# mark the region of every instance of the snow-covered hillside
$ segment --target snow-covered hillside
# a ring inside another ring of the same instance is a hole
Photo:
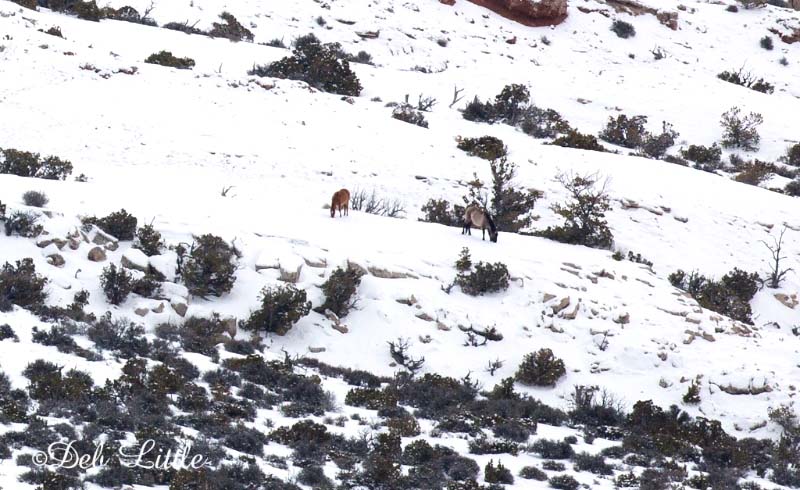
[[[67,306],[82,288],[90,293],[86,312],[126,319],[141,325],[152,342],[159,325],[216,314],[243,322],[259,305],[260,292],[300,268],[296,284],[316,307],[326,299],[321,287],[337,267],[350,265],[366,272],[357,291],[357,306],[339,323],[313,310],[283,336],[265,335],[264,358],[303,357],[388,378],[404,370],[393,361],[387,343],[407,339],[412,357],[426,359],[419,373],[475,380],[486,391],[515,374],[525,355],[547,347],[565,363],[566,373],[553,387],[514,386],[516,391],[568,412],[577,385],[605,390],[626,413],[641,399],[717,421],[732,437],[779,440],[783,429],[767,417],[770,410],[791,405],[797,392],[800,275],[789,271],[779,289],[761,288],[751,302],[753,326],[703,308],[667,280],[678,268],[717,278],[736,268],[766,276],[771,268],[769,245],[785,229],[782,267],[800,269],[800,199],[767,189],[784,187],[790,180],[773,174],[759,187],[735,181],[727,171],[714,173],[643,157],[601,141],[617,154],[562,148],[508,125],[467,122],[459,110],[474,97],[490,100],[508,83],[527,85],[534,105],[556,109],[577,131],[598,135],[612,115],[646,115],[654,132],[667,120],[681,134],[670,152],[721,141],[720,116],[734,105],[763,115],[760,150],[722,152],[774,163],[800,140],[800,44],[785,44],[772,32],[800,28],[800,12],[772,6],[728,12],[724,3],[647,0],[643,5],[679,12],[678,31],[667,28],[652,15],[630,16],[598,0],[572,2],[566,22],[554,27],[527,28],[463,0],[451,7],[432,0],[313,1],[275,2],[154,1],[150,15],[160,25],[176,20],[206,30],[227,10],[254,33],[254,42],[236,42],[115,20],[92,22],[42,8],[37,12],[0,0],[0,146],[60,157],[73,162],[73,177],[63,182],[0,174],[0,201],[11,211],[41,212],[22,203],[23,192],[37,190],[49,196],[40,237],[0,236],[0,263],[32,258],[38,272],[47,278],[48,305]],[[429,198],[459,203],[474,175],[490,183],[489,163],[456,148],[457,137],[500,137],[517,167],[516,185],[544,192],[533,210],[532,232],[563,222],[549,207],[568,199],[558,174],[596,174],[606,183],[612,209],[605,215],[614,237],[613,250],[599,250],[522,234],[500,233],[498,243],[460,234],[459,228],[418,221]],[[104,267],[141,258],[124,239],[97,263],[86,257],[95,244],[76,236],[84,216],[103,216],[123,208],[161,233],[167,245],[192,244],[193,237],[209,233],[224,238],[240,252],[232,291],[218,298],[189,296],[176,273],[176,252],[143,259],[167,277],[157,300],[131,294],[119,307],[108,304],[99,280]],[[248,76],[248,69],[289,56],[290,50],[265,45],[273,39],[291,40],[312,32],[323,42],[339,42],[347,53],[368,52],[375,65],[351,63],[364,88],[359,97],[348,98],[315,90],[303,82]],[[97,387],[122,376],[126,359],[105,350],[101,360],[89,360],[31,340],[35,329],[48,330],[53,323],[17,306],[0,316],[20,340],[0,340],[0,369],[17,389],[30,389],[24,369],[37,358],[90,373]],[[299,373],[322,375],[321,387],[335,396],[327,414],[303,415],[344,435],[384,431],[378,411],[346,405],[347,382],[313,368],[294,366]],[[500,459],[513,473],[551,458],[529,448],[516,453],[469,455],[470,436],[441,431],[429,417],[418,416],[422,434],[403,438],[403,447],[420,437],[476,459],[483,484],[485,464]],[[508,290],[474,297],[450,286],[457,274],[454,264],[464,246],[475,261],[506,263],[511,278]],[[406,212],[398,219],[355,211],[332,220],[326,207],[333,192],[345,186],[402,202]],[[540,421],[535,439],[579,436],[573,451],[593,453],[620,444],[601,434],[593,445],[579,424]],[[290,458],[286,467],[265,456],[254,460],[264,473],[295,481],[304,464],[273,437],[262,453]],[[389,104],[406,98],[435,97],[426,129],[394,119]],[[613,475],[591,474],[567,462],[567,472],[589,488],[613,488],[615,476],[644,470],[621,459],[609,454]],[[25,470],[22,445],[4,456],[1,445],[0,488],[37,488],[17,479]],[[718,80],[717,73],[743,68],[775,85],[772,95]],[[262,407],[246,425],[264,433],[299,422],[276,408]],[[180,70],[143,62],[161,49],[196,60],[193,70]],[[495,329],[503,338],[471,347],[466,328]],[[210,356],[183,352],[202,374],[220,368]],[[637,36],[622,40],[609,29],[614,18],[634,24]],[[653,267],[611,257],[614,251],[640,253]],[[509,488],[548,488],[548,482],[518,478]],[[148,9],[150,2],[115,0],[102,6]],[[700,385],[699,404],[686,404],[682,398],[695,380]],[[80,347],[92,349],[95,343],[79,328],[73,336]],[[345,482],[330,459],[323,466],[328,477]],[[752,469],[741,477],[776,487]],[[0,433],[25,429],[23,422],[0,425]],[[39,412],[51,426],[70,418]],[[775,49],[765,50],[758,43],[765,35],[774,37]],[[687,476],[711,472],[696,460]],[[76,235],[75,244],[43,244]],[[47,260],[55,252],[65,260],[59,268]],[[221,359],[240,358],[219,344]],[[40,31],[59,26],[63,39]],[[135,479],[127,483],[181,487]],[[227,446],[232,461],[243,455]],[[254,335],[239,328],[238,340]],[[451,106],[456,90],[464,98]],[[657,47],[667,56],[653,59]],[[301,488],[325,488],[301,482]]]

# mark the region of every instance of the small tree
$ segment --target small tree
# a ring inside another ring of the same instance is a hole
[[[182,269],[182,277],[190,293],[196,296],[204,297],[209,296],[220,296],[230,291],[233,287],[235,280],[235,265],[236,251],[221,238],[207,233],[197,238],[184,262]]]
[[[482,262],[478,262],[475,266],[474,271],[469,272],[470,268],[460,272],[455,279],[455,284],[459,286],[464,293],[472,296],[476,296],[508,289],[510,276],[506,265],[500,262],[492,264]]]
[[[464,272],[469,271],[472,267],[472,263],[470,253],[468,247],[463,247],[455,264],[456,269],[460,272]]]
[[[566,220],[563,226],[557,227],[549,227],[536,235],[566,243],[583,245],[591,247],[609,249],[614,239],[605,219],[605,214],[610,208],[610,200],[606,190],[606,183],[599,189],[594,188],[598,179],[597,175],[580,176],[561,174],[556,178],[565,188],[571,198],[570,202],[563,204],[554,204],[551,209]]]
[[[526,354],[515,376],[516,381],[526,385],[541,386],[555,386],[558,380],[566,374],[566,370],[563,360],[555,357],[552,350],[545,348],[533,353]]]
[[[528,88],[520,84],[511,84],[504,87],[500,93],[495,97],[494,110],[495,116],[505,123],[514,126],[520,122],[525,112],[525,110],[530,99],[530,94]]]
[[[781,162],[791,166],[800,167],[800,142],[787,149],[786,155],[779,158]]]
[[[252,312],[248,320],[243,324],[243,328],[254,331],[261,331],[285,335],[299,319],[305,316],[311,311],[311,302],[307,301],[305,291],[298,289],[291,285],[266,288],[262,290],[261,306],[259,310]]]
[[[124,302],[127,297],[133,289],[133,276],[123,268],[118,268],[113,263],[103,269],[100,279],[101,286],[105,294],[108,301],[113,305],[117,306]]]
[[[794,269],[788,268],[785,269],[781,267],[781,260],[786,259],[786,256],[782,255],[782,248],[783,240],[787,227],[784,226],[777,240],[772,236],[773,246],[762,240],[761,243],[763,243],[771,253],[772,261],[769,277],[767,281],[767,286],[774,289],[779,288],[781,283],[787,274]]]
[[[353,298],[361,281],[362,273],[350,265],[345,269],[338,267],[322,285],[322,289],[326,299],[324,303],[314,310],[322,314],[329,309],[340,318],[347,315],[351,309],[355,306],[356,300]]]
[[[164,243],[161,235],[150,223],[137,229],[133,248],[139,249],[148,257],[156,255],[160,255],[161,251],[164,247]]]
[[[738,107],[733,107],[723,114],[721,120],[721,124],[723,128],[723,134],[722,145],[727,148],[740,148],[746,151],[753,151],[758,149],[760,141],[760,137],[758,133],[758,128],[763,122],[763,118],[760,114],[752,112],[748,115],[744,117],[740,117],[741,109]]]
[[[510,232],[516,232],[530,225],[532,219],[527,215],[534,207],[536,201],[542,194],[538,192],[522,190],[514,187],[513,182],[516,172],[516,165],[508,162],[504,155],[499,159],[490,161],[490,167],[492,175],[492,192],[491,203],[495,222],[499,231]]]
[[[47,283],[47,279],[38,274],[31,258],[26,258],[16,262],[15,266],[6,262],[0,269],[0,311],[10,311],[13,304],[28,309],[33,309],[43,306],[48,294],[44,288]]]
[[[600,133],[600,138],[610,143],[627,148],[636,148],[642,145],[649,133],[645,130],[645,125],[647,121],[647,117],[642,115],[629,117],[625,114],[621,114],[615,118],[610,117],[605,129]]]

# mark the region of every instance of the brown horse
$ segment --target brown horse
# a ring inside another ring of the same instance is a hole
[[[497,242],[498,234],[497,229],[489,213],[476,204],[471,204],[466,209],[463,218],[464,219],[462,233],[471,235],[471,227],[481,228],[483,233],[483,240],[485,240],[486,229],[489,228],[490,240],[492,242]]]
[[[335,212],[338,208],[340,217],[342,216],[342,210],[344,210],[344,215],[349,215],[349,209],[350,193],[347,189],[343,188],[333,194],[330,209],[331,214],[331,218],[335,218]]]

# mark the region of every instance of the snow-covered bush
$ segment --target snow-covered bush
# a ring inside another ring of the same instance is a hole
[[[424,128],[428,128],[429,125],[425,118],[423,113],[417,110],[409,104],[403,103],[394,108],[391,117],[398,120]]]
[[[212,296],[220,296],[230,291],[233,287],[235,280],[235,262],[237,255],[236,250],[221,238],[210,234],[206,234],[195,238],[195,242],[184,261],[182,269],[182,275],[183,281],[192,295],[203,297]]]
[[[40,216],[34,212],[26,211],[15,211],[9,216],[4,219],[4,229],[7,236],[14,235],[27,238],[34,238],[41,234],[43,230],[43,226],[37,223]]]
[[[13,304],[29,310],[35,310],[43,306],[47,298],[47,293],[44,288],[47,283],[47,279],[38,274],[31,258],[25,258],[12,265],[7,262],[0,269],[0,311],[11,311]]]
[[[488,160],[494,160],[507,155],[507,148],[501,139],[491,136],[484,136],[477,138],[457,138],[457,148],[462,150],[472,156],[476,156]]]
[[[86,226],[95,225],[105,232],[120,240],[133,240],[135,235],[137,224],[137,218],[129,214],[124,208],[101,218],[93,217],[85,217],[81,219],[82,223]]]
[[[5,174],[10,174],[25,177],[33,177],[51,180],[64,180],[71,174],[73,169],[72,164],[68,161],[52,156],[42,159],[39,154],[12,149],[2,149],[0,152],[0,173]]]
[[[521,84],[511,84],[505,86],[495,98],[493,106],[493,111],[495,118],[499,121],[512,126],[515,126],[520,123],[530,100],[530,94],[528,88]]]
[[[659,135],[648,133],[645,135],[640,147],[641,152],[649,158],[660,159],[665,155],[667,150],[674,145],[679,135],[679,133],[673,129],[671,124],[664,121],[662,124],[662,131]]]
[[[786,155],[783,156],[779,159],[781,162],[791,166],[800,167],[800,142],[787,149]]]
[[[647,117],[642,115],[630,117],[624,114],[621,114],[615,118],[610,116],[605,128],[600,134],[600,138],[612,144],[632,149],[641,146],[648,135],[645,125],[647,121]]]
[[[493,460],[490,460],[486,465],[484,469],[484,478],[487,483],[494,483],[511,485],[514,482],[514,478],[510,470],[503,465],[500,460],[495,467]]]
[[[136,230],[135,239],[132,247],[140,250],[149,257],[157,255],[160,255],[161,251],[165,246],[161,235],[150,223],[141,227]]]
[[[795,179],[787,184],[784,188],[784,192],[788,195],[796,197],[800,197],[800,179]]]
[[[49,199],[44,192],[36,191],[31,190],[24,193],[22,197],[24,204],[28,206],[40,208],[46,206],[49,201]]]
[[[721,168],[721,160],[722,150],[715,142],[712,146],[708,147],[700,145],[691,145],[686,149],[681,149],[680,152],[682,158],[696,163],[697,168],[707,171],[713,171]]]
[[[770,94],[774,92],[774,85],[766,81],[762,78],[757,78],[750,73],[744,72],[743,68],[736,71],[723,71],[717,75],[718,78],[729,83],[739,85],[752,90],[767,94]]]
[[[109,312],[87,328],[87,337],[101,349],[115,351],[119,356],[127,359],[131,358],[148,356],[150,352],[150,347],[146,338],[143,327],[130,322],[125,319],[113,319]]]
[[[185,22],[170,22],[161,26],[165,29],[174,30],[186,33],[187,34],[208,35],[208,33]]]
[[[216,346],[227,338],[223,336],[227,331],[226,326],[218,315],[213,315],[209,318],[201,317],[190,317],[185,320],[182,326],[177,329],[178,334],[182,348],[187,351],[199,353],[214,358],[218,357]]]
[[[764,36],[760,41],[760,45],[763,49],[768,50],[773,50],[774,46],[772,38],[769,36]]]
[[[478,262],[474,267],[475,270],[459,272],[455,280],[455,284],[459,286],[464,293],[472,296],[476,296],[495,292],[504,291],[508,288],[510,276],[506,265],[500,262],[492,263]]]
[[[285,335],[292,327],[298,321],[309,313],[311,309],[311,302],[307,301],[306,292],[291,285],[283,285],[275,287],[267,287],[262,290],[261,308],[251,313],[247,321],[242,324],[243,328],[256,332],[274,333],[278,335]]]
[[[515,380],[525,385],[540,386],[555,386],[559,379],[566,375],[566,370],[563,360],[556,358],[550,349],[545,348],[539,350],[534,353],[530,353],[525,355],[515,375]]]
[[[10,339],[17,341],[18,337],[11,326],[7,324],[2,324],[0,327],[0,342],[5,340]]]
[[[419,221],[442,224],[448,226],[463,226],[464,207],[456,204],[452,204],[448,201],[443,199],[429,199],[427,203],[421,207],[421,211],[425,214]]]
[[[579,482],[573,477],[569,475],[565,474],[561,474],[550,477],[549,482],[550,487],[559,490],[577,490],[580,486]]]
[[[79,19],[97,22],[103,18],[103,13],[97,5],[95,0],[91,0],[87,2],[81,0],[77,0],[72,8],[72,10]]]
[[[636,32],[634,26],[627,22],[620,20],[616,20],[612,22],[611,30],[619,37],[625,39],[635,36]]]
[[[737,268],[735,268],[717,281],[712,280],[695,272],[688,274],[681,269],[669,275],[668,279],[672,285],[686,292],[703,307],[747,324],[752,324],[750,301],[759,289],[760,279],[756,273],[748,273]]]
[[[526,190],[515,187],[513,182],[516,174],[516,165],[507,161],[507,157],[503,156],[499,159],[490,161],[490,169],[492,176],[492,187],[491,204],[494,222],[499,231],[516,233],[530,225],[531,221],[529,214],[533,209],[536,201],[543,195],[540,191]]]
[[[175,56],[169,51],[163,50],[159,52],[152,54],[145,59],[145,63],[154,64],[180,69],[190,69],[195,66],[195,61],[192,59],[187,57],[181,58]]]
[[[738,182],[745,183],[751,185],[757,186],[764,182],[773,172],[774,174],[777,169],[774,164],[756,159],[743,164],[738,174],[733,178]]]
[[[534,466],[525,466],[521,468],[518,474],[520,478],[533,480],[540,481],[544,481],[548,478],[546,473],[540,469]]]
[[[477,122],[484,122],[491,123],[495,122],[495,113],[493,105],[491,102],[481,102],[476,95],[472,101],[468,102],[464,109],[462,111],[462,117],[468,121]]]
[[[613,467],[606,462],[603,455],[594,455],[584,452],[575,455],[573,458],[575,469],[579,471],[586,471],[594,474],[605,475],[613,475]]]
[[[252,32],[241,24],[233,15],[228,12],[222,12],[219,16],[223,23],[214,22],[208,34],[212,37],[220,37],[228,39],[235,42],[242,41],[252,42],[254,37]]]
[[[593,135],[587,134],[583,134],[574,129],[570,129],[567,133],[555,139],[552,143],[554,145],[569,148],[604,152],[608,151],[607,149],[598,143],[597,138]]]
[[[351,193],[350,209],[380,216],[398,218],[406,213],[405,206],[401,200],[396,198],[381,197],[375,190],[369,191],[365,189],[356,189]]]
[[[565,120],[561,114],[552,109],[543,109],[531,104],[524,112],[520,125],[520,129],[525,133],[535,138],[554,138],[560,134],[569,132],[571,128],[569,122]]]
[[[610,208],[610,200],[604,186],[599,189],[594,188],[598,179],[597,175],[579,176],[561,174],[557,178],[565,188],[572,200],[564,204],[555,204],[550,208],[565,219],[564,225],[556,227],[549,227],[544,230],[536,232],[537,235],[564,243],[582,245],[594,248],[610,248],[613,242],[613,236],[605,219],[605,214]]]
[[[348,265],[346,269],[339,267],[331,273],[329,277],[323,284],[321,288],[325,296],[325,302],[314,310],[323,313],[329,309],[340,318],[346,316],[356,303],[355,295],[363,274],[357,269]]]
[[[251,75],[304,81],[315,88],[327,92],[341,95],[358,96],[363,89],[355,73],[350,69],[349,62],[343,58],[345,54],[338,43],[330,43],[322,44],[312,33],[296,40],[293,51],[293,55],[267,65],[256,66],[247,73]]]
[[[117,306],[124,302],[133,289],[133,284],[134,280],[131,274],[125,269],[121,267],[119,269],[115,264],[111,264],[104,268],[100,277],[100,284],[110,304]]]

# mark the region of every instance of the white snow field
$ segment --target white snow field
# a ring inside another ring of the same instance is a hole
[[[794,403],[800,378],[800,341],[791,328],[800,326],[800,306],[775,298],[800,294],[799,272],[789,272],[779,289],[762,288],[751,302],[754,325],[745,325],[705,309],[666,280],[677,268],[718,278],[735,267],[766,276],[771,263],[768,247],[785,226],[784,265],[800,271],[800,200],[765,188],[784,186],[789,180],[775,176],[760,188],[692,168],[629,155],[623,147],[618,154],[560,148],[506,125],[468,122],[458,111],[475,96],[487,101],[509,83],[526,84],[536,105],[556,109],[580,132],[598,135],[610,116],[642,114],[653,132],[669,121],[681,135],[670,153],[690,144],[709,145],[721,139],[720,115],[734,106],[763,114],[760,150],[738,154],[773,163],[800,139],[800,43],[786,44],[767,30],[800,27],[800,12],[771,6],[727,12],[725,2],[646,0],[643,4],[679,12],[678,31],[667,29],[652,15],[630,16],[596,0],[570,2],[568,20],[556,27],[527,28],[463,0],[450,7],[433,0],[154,1],[151,15],[160,25],[175,20],[208,29],[221,11],[229,11],[256,35],[253,43],[235,42],[112,20],[89,22],[42,8],[37,12],[0,0],[0,146],[66,158],[89,181],[55,181],[0,175],[0,200],[10,210],[33,210],[21,202],[24,191],[39,190],[51,198],[41,222],[49,236],[62,238],[81,226],[80,216],[102,216],[122,208],[159,230],[168,244],[191,243],[193,235],[212,233],[233,242],[241,253],[233,291],[216,299],[189,298],[187,317],[217,314],[243,319],[257,306],[262,287],[281,284],[279,268],[301,270],[298,284],[316,307],[325,298],[319,287],[336,267],[354,263],[368,270],[359,287],[357,308],[342,320],[346,334],[317,312],[302,318],[286,336],[267,336],[264,357],[308,356],[329,364],[390,376],[402,369],[393,362],[386,342],[408,338],[412,355],[426,358],[421,372],[461,378],[468,374],[486,390],[515,373],[524,355],[548,347],[565,363],[567,374],[552,388],[515,387],[517,391],[567,411],[575,385],[599,386],[629,409],[640,399],[719,421],[732,436],[778,439],[782,429],[768,419],[768,410]],[[489,164],[456,148],[456,137],[501,137],[518,167],[516,184],[542,191],[530,232],[562,223],[550,206],[568,198],[556,178],[559,173],[596,174],[604,180],[613,205],[606,217],[614,236],[614,250],[600,250],[502,232],[497,243],[461,234],[458,228],[420,222],[421,206],[432,197],[460,203],[474,174],[489,183]],[[124,242],[102,262],[87,261],[88,243],[62,250],[64,267],[50,265],[35,239],[0,236],[0,263],[30,257],[48,280],[48,304],[66,306],[80,288],[90,291],[89,312],[128,318],[143,325],[150,337],[158,324],[183,320],[167,301],[131,296],[118,308],[107,303],[98,279],[102,268],[130,253],[131,242]],[[311,31],[324,42],[340,42],[346,52],[368,51],[376,65],[351,64],[365,89],[351,100],[313,89],[301,82],[247,76],[249,68],[288,56],[290,51],[260,44],[275,39],[291,40]],[[0,341],[0,368],[18,389],[29,383],[21,373],[35,358],[90,372],[98,385],[120,376],[124,360],[89,361],[31,341],[32,328],[50,326],[19,307],[0,316],[19,335],[19,342]],[[473,261],[504,262],[512,278],[509,290],[477,297],[443,290],[456,276],[454,264],[462,247],[469,247]],[[351,210],[348,217],[331,219],[325,206],[341,187],[366,190],[404,203],[403,218],[382,217]],[[426,130],[394,119],[386,102],[402,102],[406,95],[436,97]],[[717,72],[742,68],[775,84],[774,94],[763,94],[717,79]],[[193,70],[180,70],[144,63],[146,57],[163,49],[196,60]],[[377,422],[376,412],[345,406],[346,384],[325,377],[324,388],[335,393],[338,415],[357,413]],[[0,489],[37,488],[16,479],[25,469],[8,458],[0,463]],[[464,328],[496,328],[504,339],[478,347],[465,346]],[[424,422],[422,437],[467,453],[467,442],[453,435],[431,435],[432,423]],[[613,477],[568,471],[589,488],[614,488]],[[499,457],[513,472],[542,460],[528,452]],[[634,24],[637,36],[621,40],[608,28],[615,17]],[[535,438],[561,438],[581,431],[541,424]],[[284,479],[297,475],[298,466],[280,469],[259,458],[261,470]],[[641,253],[654,267],[611,259],[613,251]],[[175,254],[149,259],[154,267],[174,275]],[[692,379],[701,384],[699,405],[681,401]],[[148,0],[114,0],[99,6],[149,8]],[[511,489],[549,488],[547,482],[517,478]],[[274,411],[258,412],[279,427],[297,422]],[[205,355],[185,354],[201,371],[217,369]],[[615,443],[600,439],[574,448],[594,453]],[[350,419],[338,432],[356,435],[364,428]],[[287,456],[291,450],[272,442],[265,452]],[[768,51],[758,45],[765,34],[774,37],[775,49]],[[499,455],[468,455],[483,466]],[[59,25],[65,39],[38,32]],[[485,368],[495,359],[504,363],[492,376]],[[360,39],[363,31],[381,31],[378,39]],[[657,46],[668,54],[659,61],[650,52]],[[455,87],[464,99],[450,107]],[[617,461],[616,475],[633,469]],[[337,468],[329,462],[325,472],[333,479]],[[182,286],[165,286],[179,297]],[[748,479],[779,488],[751,474]],[[137,67],[133,76],[118,70]],[[79,345],[93,346],[79,334]],[[577,7],[606,12],[582,13]],[[133,311],[151,309],[143,318]]]

